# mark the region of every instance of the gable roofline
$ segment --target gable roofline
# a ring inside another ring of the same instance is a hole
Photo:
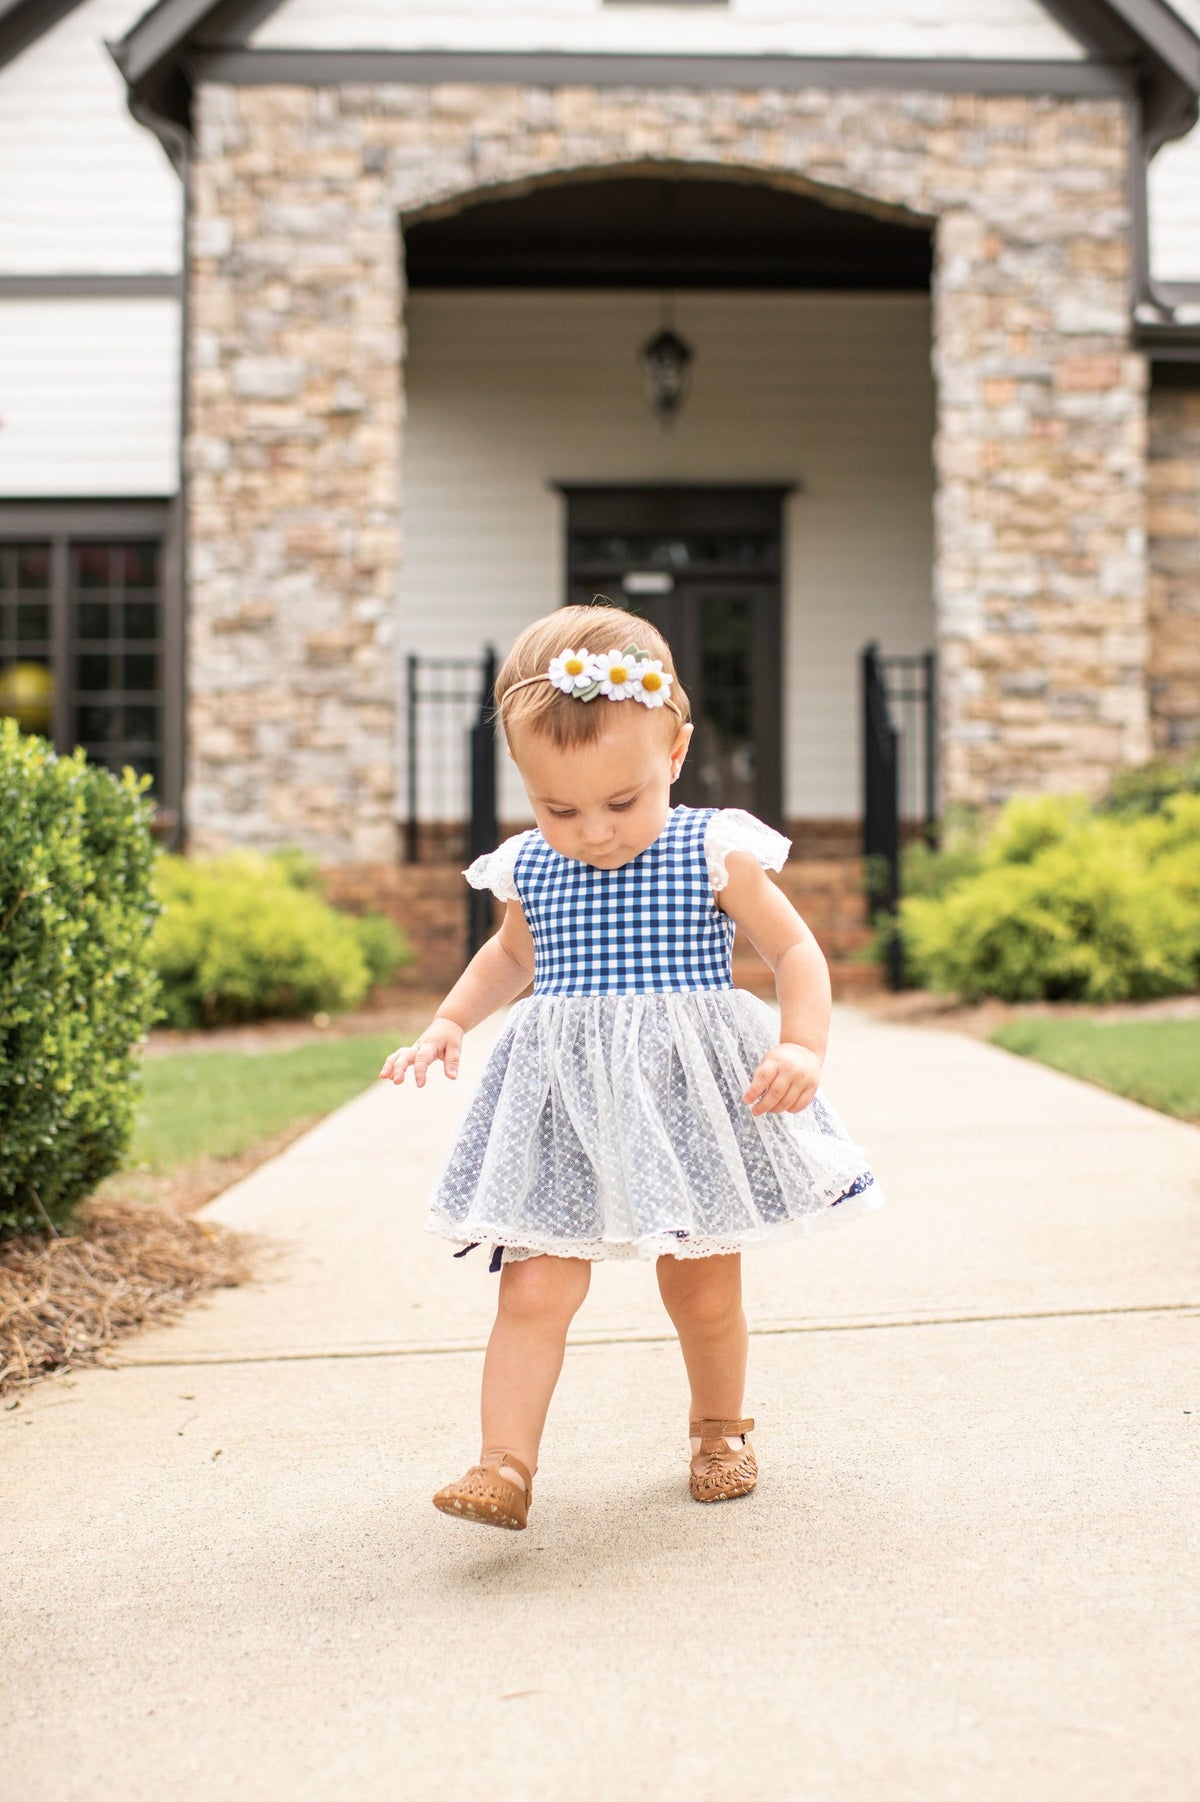
[[[81,0],[0,0],[0,69],[12,61],[81,4]]]
[[[1200,38],[1166,0],[1040,0],[1045,10],[1078,41],[1090,58],[1124,65],[1136,71],[1142,103],[1147,154],[1152,156],[1162,143],[1186,134],[1196,122],[1200,80]]]
[[[1185,134],[1195,124],[1200,93],[1200,39],[1165,0],[1039,0],[1047,12],[1082,45],[1088,62],[1107,65],[1141,95],[1150,155],[1165,141]],[[191,89],[205,74],[206,52],[237,54],[247,81],[257,65],[264,83],[281,78],[270,70],[289,54],[247,49],[245,37],[278,8],[280,0],[158,0],[110,50],[133,96],[174,125],[189,131]],[[839,80],[847,66],[888,64],[900,76],[911,61],[913,78],[937,65],[932,59],[779,58],[773,63],[804,65],[807,80],[826,63]],[[289,79],[316,79],[338,80],[339,53],[296,52]],[[986,92],[988,59],[941,59],[957,76],[938,85],[969,87],[975,75]],[[498,53],[463,53],[463,66],[495,67],[497,79],[512,80],[503,66],[518,60]],[[1065,77],[1063,63],[1030,61],[1026,67],[1032,92],[1043,69],[1049,91]],[[607,59],[596,56],[577,59],[602,66]],[[640,58],[633,52],[621,61],[636,65]],[[573,59],[557,57],[545,60],[556,65]],[[736,56],[704,60],[740,62]],[[17,0],[18,5],[32,6],[37,0]],[[448,66],[455,52],[442,55]]]

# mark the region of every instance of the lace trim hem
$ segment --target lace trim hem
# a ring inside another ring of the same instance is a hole
[[[508,1228],[483,1225],[466,1235],[460,1222],[432,1213],[425,1223],[425,1230],[452,1241],[469,1250],[486,1242],[503,1249],[504,1263],[540,1255],[548,1255],[597,1261],[636,1258],[646,1260],[663,1256],[690,1259],[736,1254],[763,1244],[796,1237],[804,1238],[876,1211],[885,1205],[884,1197],[874,1179],[859,1179],[841,1198],[822,1209],[768,1225],[756,1232],[707,1237],[687,1235],[681,1232],[658,1233],[636,1240],[607,1240],[573,1241],[544,1238],[515,1237]]]

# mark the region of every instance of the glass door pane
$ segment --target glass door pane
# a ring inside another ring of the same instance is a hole
[[[695,728],[688,754],[699,805],[755,809],[757,802],[754,690],[754,603],[748,596],[715,592],[695,596],[699,677],[693,695],[693,720]]]

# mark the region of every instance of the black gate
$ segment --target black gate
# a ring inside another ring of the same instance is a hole
[[[915,823],[929,844],[936,844],[936,754],[935,653],[884,657],[873,642],[861,654],[863,745],[863,848],[867,863],[871,919],[895,922],[901,895],[901,848],[905,825]],[[893,923],[886,940],[886,965],[891,989],[900,990],[904,980],[902,943]]]
[[[405,854],[407,862],[465,862],[495,847],[498,835],[496,787],[495,687],[498,659],[491,646],[475,657],[426,657],[410,654],[406,659],[406,748],[407,756]],[[491,893],[467,888],[466,955],[472,956],[490,933]]]

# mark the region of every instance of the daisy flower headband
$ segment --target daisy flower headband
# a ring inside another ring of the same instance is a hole
[[[505,694],[531,683],[549,681],[562,692],[582,701],[589,701],[601,695],[613,700],[633,699],[650,708],[669,707],[682,719],[680,707],[669,697],[674,676],[663,668],[663,664],[636,645],[630,644],[622,648],[595,655],[586,649],[566,649],[552,659],[547,670],[512,684]]]

